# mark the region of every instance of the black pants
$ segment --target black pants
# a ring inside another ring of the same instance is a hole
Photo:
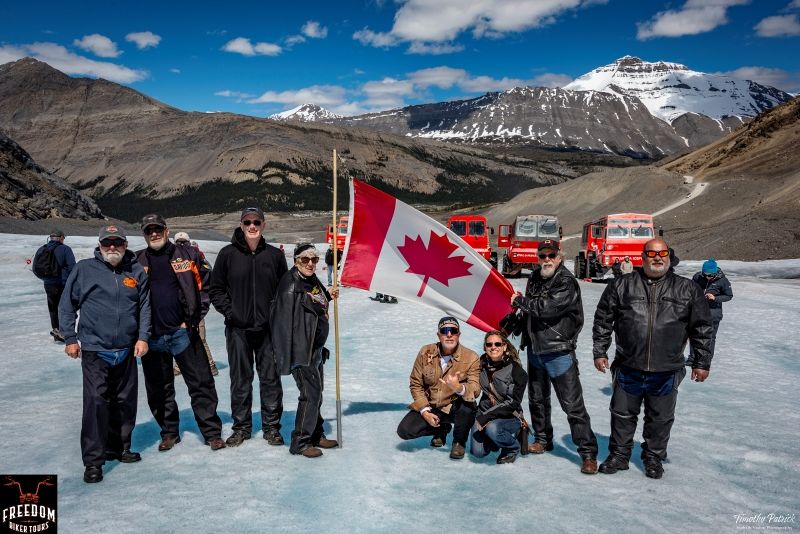
[[[464,401],[459,397],[453,402],[450,412],[446,413],[436,408],[432,409],[433,413],[440,418],[440,427],[434,427],[428,424],[419,412],[414,410],[409,411],[401,421],[397,429],[398,436],[405,441],[423,436],[432,436],[439,437],[444,441],[454,425],[453,442],[466,445],[470,430],[474,423],[476,414],[476,407],[474,403]]]
[[[130,353],[124,361],[113,367],[93,352],[82,351],[81,361],[83,378],[83,409],[81,435],[81,449],[84,466],[100,466],[105,464],[105,451],[120,452],[130,448],[132,432],[136,422],[138,377],[135,359],[131,348]]]
[[[205,440],[221,437],[221,420],[217,414],[218,399],[213,377],[211,373],[201,339],[196,331],[191,331],[190,336],[190,344],[183,352],[173,355],[168,352],[149,351],[142,359],[142,366],[145,382],[148,404],[153,415],[160,427],[162,437],[179,435],[179,411],[175,396],[175,381],[173,369],[173,357],[179,366],[190,396],[192,409],[199,429]]]
[[[529,408],[536,441],[545,444],[551,444],[553,440],[553,428],[551,420],[551,383],[563,411],[567,414],[572,440],[582,458],[597,458],[598,448],[596,437],[591,427],[590,417],[585,407],[579,375],[578,366],[573,352],[572,354],[573,364],[567,371],[556,377],[550,377],[546,370],[532,365],[528,365],[529,379]]]
[[[632,394],[625,391],[618,378],[619,370],[614,370],[614,387],[610,406],[611,414],[611,434],[609,442],[609,453],[629,459],[632,453],[633,440],[642,403],[644,403],[644,415],[642,458],[651,455],[663,460],[667,458],[667,447],[673,423],[679,384],[685,375],[685,368],[675,373],[673,388],[666,395],[655,395],[645,389],[638,394]]]
[[[254,377],[254,365],[259,377],[261,408],[262,430],[266,431],[272,429],[279,430],[281,426],[280,421],[283,410],[282,400],[283,394],[280,377],[272,354],[271,339],[267,331],[250,331],[226,326],[225,332],[230,372],[231,410],[234,423],[232,430],[252,433],[252,384]]]
[[[60,299],[64,289],[64,285],[57,285],[45,284],[44,287],[46,293],[48,310],[52,329],[59,330],[58,310]]]
[[[310,366],[299,366],[291,371],[299,390],[298,405],[294,430],[291,437],[290,453],[299,454],[305,449],[318,443],[323,434],[323,419],[320,414],[324,387],[323,361],[320,348],[314,352]]]

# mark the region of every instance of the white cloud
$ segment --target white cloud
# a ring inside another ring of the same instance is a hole
[[[327,27],[321,26],[320,23],[312,20],[308,20],[303,26],[300,32],[307,37],[312,38],[326,38],[328,33]]]
[[[787,9],[800,9],[800,0],[793,0],[787,7]]]
[[[401,107],[405,105],[406,98],[413,97],[416,93],[413,82],[409,80],[399,80],[389,77],[376,81],[369,81],[362,85],[361,90],[366,96],[365,104],[370,108],[375,109],[382,110]]]
[[[307,103],[313,103],[325,107],[344,104],[346,90],[342,86],[326,85],[316,85],[296,90],[290,90],[278,92],[274,91],[268,91],[257,97],[248,101],[249,104],[268,103],[272,103],[289,104],[295,106]]]
[[[113,57],[117,57],[123,53],[117,49],[117,45],[109,38],[100,34],[91,34],[85,36],[81,39],[76,39],[73,41],[73,45],[90,52],[99,57],[104,57],[108,58]]]
[[[151,47],[156,47],[160,42],[162,37],[149,31],[143,32],[135,32],[127,34],[125,38],[126,41],[135,43],[138,49],[142,50]]]
[[[29,56],[44,62],[57,69],[69,75],[83,75],[102,78],[119,83],[131,83],[145,79],[149,74],[145,71],[132,69],[122,66],[106,62],[98,61],[74,54],[62,46],[54,43],[46,42],[39,42],[35,43],[14,46],[10,45],[0,46],[0,63],[5,63]]]
[[[732,71],[715,73],[720,75],[733,77],[738,79],[754,81],[761,84],[778,88],[788,92],[796,92],[800,86],[800,72],[792,72],[781,69],[756,66],[745,66]]]
[[[408,78],[417,89],[425,89],[432,86],[442,89],[449,89],[455,85],[467,93],[477,93],[508,90],[514,87],[528,86],[561,87],[572,81],[572,77],[564,74],[544,73],[527,80],[523,79],[505,77],[501,79],[497,79],[487,76],[472,76],[465,70],[443,66],[419,70],[408,74]]]
[[[682,8],[675,10],[668,10],[657,13],[653,18],[646,22],[637,23],[637,39],[644,40],[656,37],[678,37],[686,35],[694,35],[708,32],[728,22],[727,12],[728,8],[739,5],[748,4],[750,0],[687,0]]]
[[[177,68],[171,68],[168,70],[172,73],[176,74],[180,74],[181,72],[181,70]]]
[[[800,35],[800,23],[796,14],[791,15],[773,16],[762,19],[754,28],[759,36],[764,37],[777,37],[796,36]]]
[[[469,78],[467,71],[463,69],[457,69],[445,66],[441,66],[427,69],[422,69],[408,74],[408,79],[417,86],[423,88],[434,86],[443,89],[449,89],[455,85]]]
[[[222,49],[228,52],[237,53],[247,56],[265,55],[270,56],[274,56],[278,55],[282,52],[282,48],[278,45],[271,43],[260,42],[253,45],[249,38],[237,37],[224,45]]]
[[[528,81],[526,85],[538,87],[559,88],[564,86],[573,81],[573,77],[565,74],[549,73],[545,73],[540,75],[539,75]]]
[[[306,41],[305,37],[301,35],[294,35],[287,37],[284,41],[286,45],[290,48],[296,44],[298,44]]]
[[[395,14],[393,28],[388,32],[375,32],[366,27],[354,33],[353,38],[366,45],[377,47],[394,46],[401,42],[411,42],[409,53],[432,54],[442,54],[460,51],[463,47],[451,43],[463,32],[471,30],[474,37],[500,38],[511,32],[519,32],[553,23],[557,16],[567,11],[604,3],[608,0],[472,0],[468,3],[461,0],[406,0]]]
[[[249,93],[227,90],[223,90],[214,93],[215,96],[227,97],[228,98],[247,99],[252,98],[257,95],[254,95]]]

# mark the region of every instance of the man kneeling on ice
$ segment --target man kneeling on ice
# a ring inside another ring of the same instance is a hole
[[[480,363],[477,353],[459,344],[460,328],[456,318],[447,315],[439,321],[437,334],[440,342],[423,346],[417,355],[410,377],[410,389],[413,399],[410,410],[400,423],[397,432],[401,439],[407,440],[425,436],[432,436],[431,447],[444,447],[451,425],[455,426],[450,458],[461,459],[465,453],[464,447],[475,419],[476,408],[475,400],[480,391]]]

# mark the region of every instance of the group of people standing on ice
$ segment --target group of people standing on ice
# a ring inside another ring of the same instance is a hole
[[[107,224],[100,230],[94,256],[76,263],[61,231],[55,231],[33,259],[33,266],[57,263],[43,278],[54,339],[64,341],[67,356],[81,359],[83,378],[82,454],[87,484],[102,481],[105,461],[138,462],[142,456],[130,448],[136,416],[138,381],[135,358],[141,358],[148,404],[162,435],[157,450],[167,452],[181,442],[173,365],[178,367],[187,387],[195,419],[206,444],[212,450],[238,446],[252,437],[252,382],[257,373],[260,392],[262,436],[271,446],[285,445],[280,429],[284,402],[280,375],[293,375],[300,395],[289,452],[311,458],[339,444],[325,436],[320,412],[330,302],[338,296],[338,290],[324,285],[314,274],[321,256],[311,242],[295,245],[291,270],[282,251],[266,243],[263,235],[265,216],[259,207],[245,208],[230,243],[219,251],[213,271],[201,251],[180,232],[173,243],[166,220],[155,213],[142,218],[141,228],[147,247],[135,253],[130,250],[122,227]],[[437,342],[421,347],[409,377],[413,401],[396,430],[402,440],[431,435],[431,447],[444,447],[453,428],[450,458],[462,459],[468,450],[478,458],[498,451],[497,463],[513,463],[519,453],[541,454],[554,449],[551,415],[551,388],[566,415],[584,474],[611,473],[628,469],[639,412],[644,403],[643,462],[648,478],[661,478],[679,387],[689,365],[692,379],[702,383],[708,376],[723,303],[733,297],[730,284],[714,260],[707,260],[693,281],[676,275],[670,267],[670,249],[661,238],[645,243],[642,266],[609,282],[596,309],[593,327],[594,367],[613,374],[609,455],[598,465],[598,445],[583,398],[575,350],[584,319],[580,285],[564,265],[559,242],[545,239],[538,247],[539,265],[532,271],[524,294],[517,292],[511,298],[512,311],[501,323],[501,329],[485,333],[482,356],[460,343],[460,323],[454,316],[444,316],[437,325]],[[224,318],[230,381],[232,433],[223,441],[214,376],[216,368],[200,329],[211,304]],[[527,371],[510,336],[521,336]],[[530,428],[522,412],[522,401],[527,387]],[[617,350],[610,366],[607,354],[613,334]],[[691,355],[685,362],[683,353],[688,340]],[[527,429],[531,429],[534,441],[528,444]]]

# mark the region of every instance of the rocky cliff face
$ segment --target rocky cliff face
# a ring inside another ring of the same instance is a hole
[[[408,201],[451,203],[502,200],[528,188],[567,180],[571,172],[553,163],[539,163],[518,158],[509,161],[479,150],[330,125],[288,123],[224,113],[212,114],[182,112],[130,89],[107,81],[71,78],[41,62],[29,58],[0,66],[0,125],[44,167],[96,198],[101,207],[112,216],[134,220],[145,211],[161,210],[166,216],[234,211],[244,202],[258,202],[270,210],[329,209],[331,204],[332,149],[340,151],[339,175],[365,179]]]
[[[15,142],[0,132],[0,216],[8,216],[23,219],[35,220],[51,218],[73,218],[85,220],[104,217],[94,201],[82,194],[59,178],[47,172],[35,163],[31,157]]]

